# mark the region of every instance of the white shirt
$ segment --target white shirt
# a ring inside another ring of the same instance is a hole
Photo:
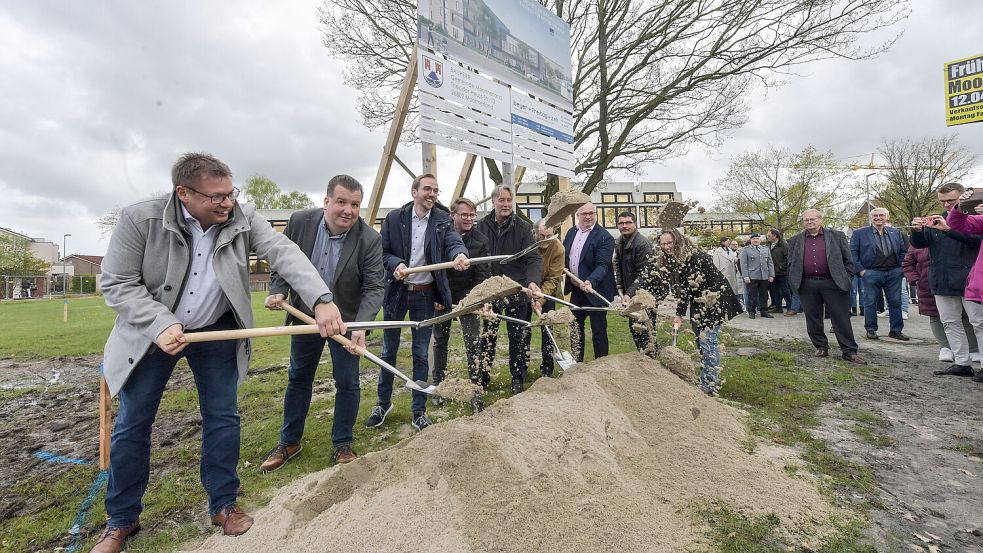
[[[569,259],[570,266],[569,269],[573,274],[579,278],[579,263],[582,250],[588,236],[594,227],[593,225],[586,230],[577,225],[577,233],[572,244]]]
[[[206,231],[202,230],[200,222],[191,215],[182,204],[181,210],[192,236],[191,247],[191,262],[184,289],[174,313],[186,330],[199,329],[215,323],[230,307],[228,300],[215,275],[213,267],[213,253],[219,225],[213,225]]]
[[[411,226],[411,249],[408,267],[416,267],[426,265],[425,239],[426,231],[431,213],[429,210],[423,217],[418,217],[415,207],[412,209]],[[422,272],[408,275],[405,279],[406,283],[417,285],[423,285],[433,282],[433,277],[430,272]]]

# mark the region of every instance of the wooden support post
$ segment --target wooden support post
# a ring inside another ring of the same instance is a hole
[[[436,144],[423,142],[422,145],[422,169],[421,174],[427,174],[425,173],[433,174],[436,178],[437,174],[436,151]]]
[[[560,176],[558,179],[558,191],[563,192],[570,192],[570,178]],[[573,224],[569,218],[561,223],[561,227],[560,233],[561,239],[566,236],[567,231],[572,228]]]
[[[393,118],[387,137],[371,194],[368,202],[365,218],[368,224],[374,226],[378,211],[392,164],[409,107],[410,102],[417,78],[417,47],[415,44],[410,57]]]
[[[410,179],[414,179],[417,175],[413,173],[413,171],[401,160],[399,156],[394,154],[393,157],[394,161],[407,173]]]
[[[109,468],[110,454],[110,447],[112,427],[112,400],[108,385],[104,377],[100,375],[100,401],[99,405],[100,423],[99,454],[99,466],[101,470],[105,470]]]
[[[513,169],[513,165],[509,163],[502,162],[502,184],[514,190]]]
[[[522,166],[516,166],[514,172],[514,178],[513,176],[514,185],[513,187],[516,193],[517,193],[520,186],[522,182],[526,168]]]
[[[452,202],[457,199],[463,197],[471,174],[475,165],[477,157],[475,154],[467,154],[452,196],[451,196],[450,201]]]

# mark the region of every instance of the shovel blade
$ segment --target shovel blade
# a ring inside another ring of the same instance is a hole
[[[563,351],[557,359],[557,363],[561,369],[561,370],[565,371],[572,367],[576,362],[572,357],[570,353]]]
[[[423,381],[406,381],[404,385],[412,390],[431,395],[435,393],[437,387],[435,385],[429,384]]]

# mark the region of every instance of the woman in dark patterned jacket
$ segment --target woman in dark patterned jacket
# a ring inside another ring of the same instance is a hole
[[[723,324],[742,312],[741,306],[726,279],[714,265],[711,257],[697,248],[676,229],[663,231],[659,237],[659,245],[630,291],[630,296],[639,288],[649,291],[660,301],[672,295],[677,301],[676,314],[673,318],[673,324],[681,324],[688,310],[703,363],[699,378],[699,386],[707,394],[716,395],[719,387],[720,354],[718,344],[719,331]]]

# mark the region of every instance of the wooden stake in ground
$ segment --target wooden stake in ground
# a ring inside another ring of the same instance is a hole
[[[99,404],[100,426],[99,451],[99,466],[101,470],[109,469],[111,435],[112,429],[112,413],[111,411],[112,399],[107,383],[104,376],[100,375],[100,400]]]

